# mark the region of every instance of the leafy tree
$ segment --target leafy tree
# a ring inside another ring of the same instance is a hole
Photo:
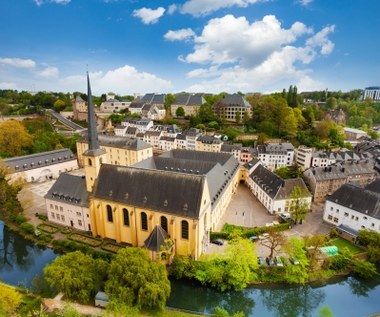
[[[290,283],[303,283],[307,280],[308,276],[307,270],[309,263],[306,255],[305,244],[304,240],[302,238],[294,237],[290,237],[286,242],[282,248],[291,258],[298,260],[299,264],[297,265],[288,265],[285,267],[286,273],[286,281]]]
[[[28,147],[32,145],[32,138],[23,125],[19,121],[11,120],[7,120],[0,123],[0,155],[4,157],[10,157],[22,155]]]
[[[326,102],[326,107],[329,109],[335,109],[337,106],[337,102],[336,98],[332,97],[329,97]]]
[[[331,310],[328,306],[326,306],[322,307],[319,311],[319,313],[318,317],[333,317],[333,314]]]
[[[122,302],[129,306],[134,306],[140,309],[158,309],[163,310],[170,293],[170,285],[165,267],[161,264],[155,263],[150,260],[145,250],[138,248],[126,248],[120,250],[116,256],[111,262],[109,270],[109,278],[105,286],[105,290],[112,300]]]
[[[1,284],[0,285],[0,316],[11,316],[14,314],[18,307],[21,303],[22,298],[21,294],[14,289],[8,286]]]
[[[290,207],[290,212],[292,216],[292,218],[297,224],[297,222],[301,223],[305,219],[306,215],[309,211],[310,207],[308,201],[304,198],[309,195],[308,191],[299,187],[300,186],[295,186],[290,195],[291,200]]]
[[[66,108],[66,104],[63,100],[59,99],[54,102],[54,109],[56,112],[60,112]]]
[[[354,274],[355,274],[362,278],[367,279],[371,279],[377,275],[379,275],[379,274],[376,267],[373,263],[357,258],[353,258],[351,262],[351,268]]]
[[[183,107],[178,107],[176,110],[176,116],[179,117],[184,117],[185,115],[185,111]]]
[[[278,231],[271,227],[267,230],[268,235],[265,239],[261,240],[261,244],[265,247],[269,248],[270,252],[270,253],[269,257],[273,257],[273,255],[275,251],[279,251],[280,247],[284,244],[285,240],[285,238],[282,232]]]
[[[359,234],[358,238],[361,244],[367,246],[368,258],[370,262],[375,263],[380,263],[380,234],[373,230],[366,229],[364,230],[359,230]]]
[[[56,288],[63,293],[66,298],[73,300],[77,300],[82,303],[88,303],[97,286],[98,286],[99,274],[105,274],[100,269],[107,269],[102,265],[98,265],[91,256],[86,255],[79,251],[75,251],[58,257],[50,264],[45,267],[43,272],[45,278],[49,285]]]
[[[250,123],[251,119],[247,110],[246,109],[243,113],[243,124],[247,127],[251,126],[250,125]]]
[[[320,252],[320,247],[324,246],[326,244],[327,240],[326,236],[325,236],[321,234],[316,234],[318,235],[310,236],[305,236],[304,241],[305,239],[305,246],[307,251],[307,255],[309,262],[309,269],[313,270],[317,268],[315,265],[318,257],[321,251]]]
[[[212,121],[210,122],[209,122],[207,126],[209,127],[207,128],[218,130],[219,128],[219,123],[216,121]]]
[[[237,312],[231,315],[228,311],[220,307],[216,307],[213,314],[212,313],[212,317],[243,317],[245,316],[244,312]]]
[[[235,119],[236,123],[239,124],[241,123],[242,115],[241,117],[241,113],[239,110],[236,112]]]

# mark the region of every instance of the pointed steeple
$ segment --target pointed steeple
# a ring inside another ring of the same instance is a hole
[[[100,148],[97,131],[96,125],[96,121],[92,100],[91,86],[90,83],[89,74],[87,71],[87,80],[88,108],[88,139],[89,145],[88,149],[84,154],[92,156],[97,155],[103,154],[106,153],[102,150]]]

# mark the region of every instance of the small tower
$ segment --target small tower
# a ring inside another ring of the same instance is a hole
[[[83,153],[85,174],[86,176],[86,187],[87,191],[92,192],[96,179],[98,175],[101,164],[105,163],[106,157],[106,152],[100,148],[96,126],[96,121],[92,103],[92,96],[91,92],[90,81],[88,71],[87,73],[87,78],[88,100],[88,149]]]

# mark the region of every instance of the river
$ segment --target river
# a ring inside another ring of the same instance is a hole
[[[194,283],[179,281],[172,281],[172,292],[167,306],[205,313],[212,313],[215,307],[220,306],[231,312],[235,312],[241,310],[245,312],[247,317],[264,317],[268,316],[291,317],[306,317],[317,316],[320,309],[324,306],[329,306],[335,317],[360,317],[369,316],[376,313],[380,313],[380,278],[370,281],[362,281],[352,277],[338,279],[331,283],[323,285],[312,285],[292,287],[286,286],[281,287],[263,286],[248,288],[240,292],[219,292],[213,289],[202,287]],[[57,255],[52,250],[39,247],[11,231],[0,220],[0,280],[12,285],[20,285],[30,288],[34,277],[41,274],[44,266],[54,260]]]

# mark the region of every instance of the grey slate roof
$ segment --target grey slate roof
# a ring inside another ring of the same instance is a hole
[[[10,158],[2,160],[10,169],[12,171],[18,172],[52,165],[66,161],[76,160],[76,158],[70,149],[65,148],[67,149],[63,149],[46,152],[28,155]]]
[[[370,190],[356,186],[352,184],[346,183],[331,195],[332,196],[327,197],[327,200],[338,204],[356,211],[367,215],[380,220],[380,197],[379,193],[374,192]]]
[[[89,207],[89,192],[87,192],[86,187],[85,177],[66,173],[62,173],[44,197],[44,198],[53,200],[63,202],[67,204],[78,205],[85,207]]]
[[[374,163],[372,161],[363,160],[359,161],[343,162],[342,163],[330,165],[329,167],[313,167],[305,170],[304,175],[307,177],[312,177],[316,179],[316,181],[321,181],[335,179],[344,179],[350,176],[357,175],[370,174],[375,173],[374,167]]]
[[[184,174],[164,171],[144,169],[129,167],[102,164],[95,187],[94,196],[96,198],[118,202],[139,207],[167,213],[181,215],[189,218],[198,219],[202,194],[205,181],[205,176]]]
[[[251,173],[250,178],[261,188],[273,199],[277,194],[285,182],[278,176],[270,171],[260,164],[261,165],[258,165],[256,169]]]
[[[205,144],[219,144],[223,143],[220,139],[213,136],[203,135],[199,137],[198,137],[197,141],[199,141]]]
[[[99,141],[101,146],[106,146],[118,148],[122,149],[139,150],[150,148],[152,147],[151,145],[137,138],[132,138],[121,136],[120,136],[99,135]],[[85,136],[81,138],[81,141],[87,143],[87,137]]]
[[[294,146],[290,143],[287,142],[283,143],[268,143],[263,145],[259,145],[257,146],[257,150],[259,154],[273,154],[277,155],[280,154],[284,155],[287,154],[288,151],[294,151]]]
[[[281,187],[276,197],[276,199],[286,199],[290,197],[295,187],[300,187],[304,194],[302,197],[310,197],[312,196],[308,190],[302,178],[296,178],[294,179],[288,179],[284,180],[284,186]]]
[[[238,94],[229,94],[227,95],[226,95],[218,101],[217,100],[217,104],[224,106],[237,106],[245,108],[250,108],[250,105],[246,99],[242,96]]]
[[[159,225],[158,226],[157,224],[148,237],[144,242],[144,244],[145,248],[149,249],[149,250],[157,252],[161,251],[161,247],[163,247],[165,251],[169,245],[168,246],[165,240],[166,240],[170,238],[169,234]]]
[[[236,151],[242,150],[242,144],[229,144],[223,143],[225,144],[222,144],[221,148],[221,152],[227,152],[229,153],[235,150]]]
[[[192,106],[201,105],[206,102],[202,95],[184,94],[178,94],[180,95],[176,95],[175,102],[174,100],[173,105],[188,106]]]

